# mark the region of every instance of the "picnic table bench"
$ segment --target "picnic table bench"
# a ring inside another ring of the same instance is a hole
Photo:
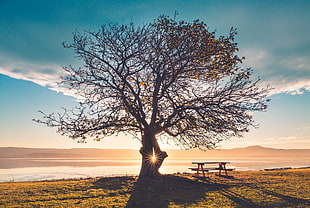
[[[228,171],[232,171],[235,169],[227,168],[226,169],[226,164],[228,164],[231,162],[192,162],[192,164],[197,164],[197,167],[190,167],[189,169],[193,170],[191,171],[196,171],[196,175],[199,176],[200,172],[202,173],[205,178],[205,172],[209,172],[211,170],[218,170],[219,172],[219,176],[223,175],[222,174],[222,171],[224,171],[226,176],[228,176],[227,170]],[[204,167],[204,165],[214,165],[216,164],[219,166],[217,167]]]

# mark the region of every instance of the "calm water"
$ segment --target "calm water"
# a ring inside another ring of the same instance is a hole
[[[46,158],[42,159],[38,158],[28,158],[26,159],[12,158],[10,159],[0,159],[0,182],[15,181],[27,181],[42,180],[76,178],[81,178],[107,176],[130,175],[138,175],[140,168],[140,160],[128,158],[104,159],[100,158],[94,159],[80,158],[82,159],[54,158]],[[227,167],[242,171],[247,170],[261,170],[267,168],[277,168],[290,167],[294,168],[301,167],[310,166],[310,157],[288,158],[274,158],[261,157],[257,158],[213,158],[208,160],[201,158],[187,159],[189,158],[176,158],[166,159],[160,171],[163,173],[189,172],[189,167],[194,167],[190,162],[197,161],[228,161],[231,163]]]

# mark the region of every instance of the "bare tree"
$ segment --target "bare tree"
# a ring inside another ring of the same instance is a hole
[[[217,143],[224,139],[235,136],[239,137],[248,131],[249,126],[254,126],[253,119],[250,113],[254,111],[262,111],[266,109],[266,97],[268,89],[257,87],[258,80],[250,80],[252,69],[239,67],[243,59],[236,55],[238,48],[234,40],[237,31],[232,27],[229,35],[216,38],[215,32],[209,32],[206,24],[198,20],[191,23],[182,21],[178,22],[166,16],[161,16],[153,23],[138,27],[131,23],[127,25],[109,24],[101,27],[100,31],[94,32],[89,31],[82,33],[74,32],[72,43],[64,43],[64,47],[72,49],[79,59],[83,61],[84,65],[78,68],[70,66],[64,68],[69,74],[63,78],[62,84],[71,88],[78,96],[83,98],[79,107],[73,110],[65,109],[63,114],[43,114],[43,119],[37,121],[51,127],[58,127],[58,132],[83,142],[89,137],[95,137],[97,141],[104,137],[117,134],[121,132],[128,133],[139,139],[142,145],[140,152],[142,156],[142,165],[139,177],[155,177],[160,174],[158,170],[167,156],[166,152],[161,150],[157,139],[169,140],[184,148],[214,148]]]

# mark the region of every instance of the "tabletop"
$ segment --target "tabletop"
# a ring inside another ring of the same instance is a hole
[[[212,161],[208,162],[192,162],[192,164],[215,164],[224,163],[228,164],[231,162],[217,162]]]

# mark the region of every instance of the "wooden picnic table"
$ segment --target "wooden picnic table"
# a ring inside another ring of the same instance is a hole
[[[197,177],[200,173],[201,172],[205,178],[205,172],[208,172],[210,170],[218,170],[219,172],[219,176],[221,176],[222,171],[224,171],[226,176],[228,176],[228,175],[227,171],[231,171],[234,169],[228,169],[226,168],[226,164],[228,164],[231,162],[192,162],[192,164],[197,164],[197,168],[190,168],[191,170],[196,171],[196,173]],[[204,167],[204,165],[212,165],[216,164],[219,166],[217,167]]]

